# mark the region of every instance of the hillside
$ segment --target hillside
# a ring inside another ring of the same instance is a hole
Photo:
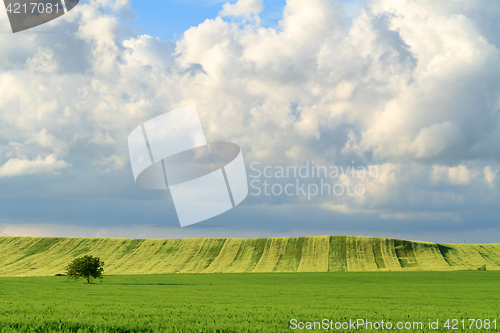
[[[105,263],[105,275],[133,274],[196,273],[269,272],[306,272],[351,271],[453,270],[476,269],[485,264],[488,270],[500,270],[500,244],[441,244],[380,238],[345,236],[315,236],[313,237],[294,237],[259,239],[146,239],[64,238],[22,237],[0,237],[0,276],[48,276],[64,272],[64,266],[75,257],[85,254],[98,255]]]

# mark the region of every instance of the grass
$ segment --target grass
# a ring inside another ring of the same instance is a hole
[[[445,332],[443,325],[446,319],[453,318],[460,319],[500,319],[500,290],[498,286],[500,271],[456,271],[452,272],[364,272],[224,274],[184,274],[117,276],[106,276],[103,280],[87,286],[82,279],[74,282],[62,277],[34,277],[0,278],[0,332],[52,332],[56,331],[77,332],[291,332],[289,320],[294,318],[300,321],[320,321],[325,318],[335,321],[363,318],[373,321],[410,322],[420,321],[426,326],[429,319],[439,320],[440,328],[434,332]],[[428,331],[424,325],[424,330],[410,330],[407,332]]]
[[[341,236],[319,236],[263,239],[109,239],[0,237],[0,312],[0,332],[289,332],[291,318],[301,322],[320,322],[324,319],[342,322],[350,320],[365,319],[375,322],[422,322],[423,329],[404,330],[410,332],[428,331],[429,320],[439,320],[439,332],[450,331],[444,327],[446,319],[464,320],[468,328],[468,319],[497,320],[497,327],[481,331],[500,331],[499,312],[500,244],[467,245],[463,244],[439,244],[380,238]],[[52,275],[64,272],[64,266],[74,258],[84,254],[98,255],[105,263],[105,279],[87,286],[82,279],[76,282]],[[200,274],[221,272],[234,274]]]
[[[249,239],[104,239],[21,237],[0,237],[0,276],[50,276],[64,272],[64,266],[77,256],[88,254],[99,256],[106,263],[105,270],[108,275],[137,274],[194,273],[299,272],[372,271],[438,270],[473,270],[486,265],[486,270],[500,270],[500,244],[440,244],[380,238],[345,236],[316,236],[304,237]]]

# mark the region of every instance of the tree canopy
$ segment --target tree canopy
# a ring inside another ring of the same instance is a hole
[[[102,278],[104,263],[97,257],[90,255],[85,255],[80,257],[76,258],[70,263],[66,266],[66,274],[68,278],[72,278],[76,280],[81,277],[87,279],[87,283],[90,283],[90,278],[95,278],[93,279]]]

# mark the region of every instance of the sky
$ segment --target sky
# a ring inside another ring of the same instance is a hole
[[[135,13],[135,25],[140,29],[140,33],[147,34],[154,37],[158,37],[162,40],[167,40],[176,41],[182,37],[184,31],[194,26],[197,26],[208,19],[214,19],[221,10],[222,6],[228,1],[223,1],[216,0],[208,1],[194,0],[174,1],[156,0],[154,1],[132,1],[131,6]],[[281,20],[283,14],[283,10],[286,4],[286,0],[267,0],[263,2],[262,10],[259,14],[260,22],[261,27],[280,29],[279,21]],[[356,16],[360,10],[361,5],[361,1],[357,0],[346,0],[342,1],[345,13],[348,17],[352,18]],[[233,4],[237,1],[233,1],[228,2]]]
[[[166,238],[195,237],[260,237],[325,235],[349,235],[387,237],[435,242],[474,243],[500,242],[499,218],[500,120],[500,3],[484,0],[456,0],[441,2],[427,0],[305,1],[165,1],[83,0],[68,14],[26,32],[11,34],[6,12],[0,9],[0,236],[40,236]],[[181,229],[169,190],[145,190],[135,185],[128,154],[127,137],[141,123],[169,111],[195,103],[207,141],[236,143],[241,147],[247,170],[250,194],[241,204],[226,213]],[[296,169],[299,174],[281,172]]]
[[[193,26],[197,26],[208,19],[214,19],[221,10],[222,6],[228,1],[134,1],[131,6],[136,15],[135,24],[140,28],[140,32],[146,34],[165,40],[177,41],[182,36],[183,32]],[[263,10],[260,15],[262,26],[277,28],[279,27],[278,22],[282,15],[282,10],[287,1],[283,0],[271,0],[264,3]]]

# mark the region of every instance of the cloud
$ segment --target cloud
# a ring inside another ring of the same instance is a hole
[[[263,5],[262,0],[239,0],[233,4],[227,3],[223,5],[222,9],[219,14],[221,17],[230,16],[236,16],[234,17],[242,16],[247,18],[253,15],[257,15],[261,13],[263,9]]]
[[[39,156],[34,160],[22,159],[14,158],[10,159],[2,165],[0,167],[0,177],[6,177],[37,174],[57,173],[57,171],[68,167],[69,166],[66,162],[61,160],[57,160],[54,155],[50,155],[45,158]]]
[[[475,170],[468,169],[466,165],[461,164],[457,166],[449,167],[441,165],[435,165],[431,175],[431,179],[436,182],[441,180],[446,181],[454,185],[467,185],[471,183],[471,181],[477,177],[479,173],[474,171]]]
[[[55,58],[55,54],[50,48],[46,47],[47,48],[38,48],[34,56],[27,59],[26,64],[27,69],[33,72],[50,73],[55,72],[58,68],[58,64]]]
[[[492,169],[490,166],[486,166],[483,171],[484,177],[490,186],[493,186],[495,181],[498,170],[494,171]]]
[[[0,35],[0,132],[0,154],[2,182],[7,182],[7,176],[40,173],[50,173],[53,178],[43,191],[35,194],[32,187],[19,181],[19,192],[42,196],[52,192],[69,197],[82,195],[82,187],[89,193],[104,192],[111,197],[129,196],[141,201],[145,195],[133,186],[133,178],[128,167],[127,135],[140,123],[166,111],[196,103],[208,141],[230,141],[240,145],[248,163],[299,165],[309,160],[325,165],[379,166],[379,177],[359,180],[367,190],[364,197],[318,198],[306,204],[310,212],[335,211],[348,215],[397,216],[417,211],[464,215],[470,210],[496,210],[499,194],[494,186],[500,163],[500,101],[500,47],[499,4],[489,1],[450,1],[445,5],[431,0],[405,1],[371,0],[358,10],[355,17],[347,16],[341,3],[325,0],[288,0],[278,29],[262,27],[259,22],[262,1],[244,0],[222,6],[219,15],[187,30],[176,43],[134,33],[130,2],[100,0],[83,3],[64,16],[47,24],[55,34]],[[246,203],[281,207],[297,198],[263,198]],[[5,14],[0,24],[9,30]],[[151,201],[168,195],[151,195]],[[285,229],[286,221],[278,221]]]
[[[460,217],[457,213],[437,212],[438,213],[432,212],[419,212],[415,213],[384,213],[380,214],[380,218],[383,219],[409,220],[435,220],[437,221],[442,220],[446,220],[461,221]]]
[[[445,122],[434,124],[428,127],[422,128],[412,143],[410,149],[414,152],[414,156],[417,158],[433,157],[438,155],[450,147],[459,147],[463,140],[463,136],[459,129],[448,121]]]
[[[110,155],[112,156],[104,157],[96,162],[105,172],[110,173],[108,172],[119,170],[124,168],[128,161],[119,156],[115,155]]]
[[[194,6],[198,6],[202,7],[209,6],[217,4],[222,4],[227,2],[227,0],[176,0],[176,2],[187,4]]]

